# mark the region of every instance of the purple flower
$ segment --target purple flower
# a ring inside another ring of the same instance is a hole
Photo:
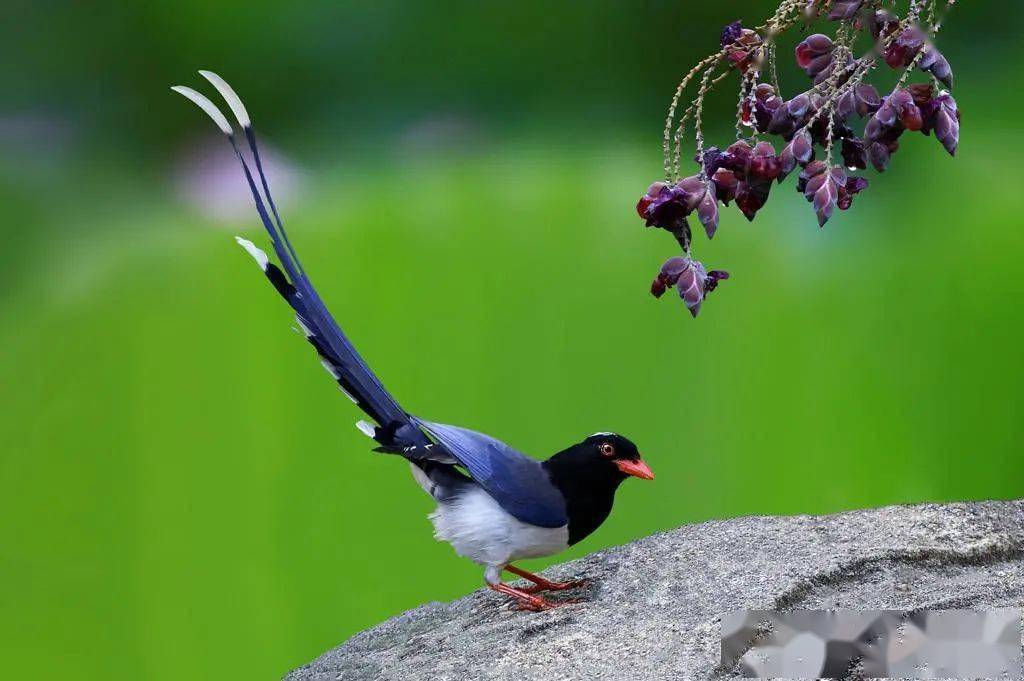
[[[726,206],[736,198],[737,189],[739,180],[734,172],[726,168],[719,168],[710,179],[714,185],[716,197]]]
[[[840,198],[840,193],[847,183],[847,179],[844,171],[837,167],[831,168],[823,161],[814,161],[806,166],[799,176],[797,187],[813,205],[819,221],[819,226],[823,226],[831,216]],[[857,192],[863,188],[858,181]]]
[[[874,40],[878,41],[880,37],[890,35],[898,29],[899,20],[894,14],[886,10],[881,9],[872,13],[868,20],[868,27]]]
[[[766,141],[762,141],[757,143],[752,151],[747,167],[748,181],[761,181],[769,183],[777,178],[781,171],[781,164],[771,143]]]
[[[891,106],[894,110],[899,119],[900,123],[904,129],[914,131],[920,130],[923,126],[922,114],[914,99],[912,92],[908,89],[902,88],[893,93],[887,100],[886,105]]]
[[[737,21],[723,28],[722,37],[722,45],[729,60],[736,64],[741,73],[747,72],[754,63],[760,60],[762,54],[760,37],[755,31],[741,27]],[[727,44],[725,41],[727,35],[732,38]]]
[[[698,315],[703,301],[709,293],[715,289],[720,281],[729,278],[728,272],[717,270],[708,273],[702,263],[694,259],[682,257],[673,257],[666,261],[652,283],[651,292],[656,297],[661,297],[669,286],[675,286],[680,296],[693,317]]]
[[[753,149],[744,141],[738,141],[729,147],[727,151],[735,162],[733,171],[737,180],[735,188],[735,201],[743,214],[752,222],[758,210],[767,202],[772,182],[781,174],[781,164],[771,144],[767,142],[759,142]]]
[[[854,108],[857,114],[862,118],[875,113],[881,105],[881,100],[876,89],[872,85],[861,85],[856,87],[851,94],[852,94],[854,102]]]
[[[883,172],[888,166],[891,156],[899,149],[898,139],[905,130],[921,130],[924,126],[924,116],[914,97],[921,97],[921,90],[902,88],[894,92],[882,101],[882,104],[866,124],[864,134],[868,158],[879,172]]]
[[[637,205],[637,211],[648,227],[656,227],[675,232],[684,226],[689,211],[686,193],[677,187],[672,187],[664,182],[655,182],[650,186],[645,195],[641,197]]]
[[[835,0],[830,11],[828,18],[833,21],[846,21],[852,19],[857,13],[861,7],[863,0]]]
[[[845,166],[850,169],[866,169],[867,165],[867,149],[864,140],[855,136],[843,137],[841,152]]]
[[[805,92],[796,96],[776,109],[767,127],[767,133],[783,136],[788,139],[813,113],[818,103],[809,93]]]
[[[825,70],[832,61],[832,53],[834,49],[834,44],[831,38],[822,34],[813,34],[802,41],[795,47],[795,55],[798,66],[804,69],[808,76],[815,77]]]
[[[930,83],[915,83],[907,87],[915,104],[923,111],[925,106],[932,100],[935,95],[934,88]]]
[[[694,160],[698,165],[703,164],[704,173],[709,176],[713,175],[720,168],[726,165],[727,162],[726,153],[714,145],[704,150],[703,155],[695,155]]]
[[[898,143],[894,141],[887,144],[882,142],[874,142],[869,145],[868,150],[868,157],[875,169],[880,172],[884,172],[890,163],[892,153],[898,150]]]
[[[777,179],[780,184],[798,165],[804,166],[812,160],[814,155],[813,144],[810,134],[806,130],[796,133],[793,137],[784,147],[779,156],[780,172]]]
[[[836,82],[841,85],[847,81],[851,72],[849,68],[853,62],[853,58],[851,54],[845,52],[842,63],[838,62],[831,58],[821,70],[812,76],[814,86],[820,85],[833,76],[833,72],[838,68],[842,70],[837,78]]]
[[[743,28],[740,19],[724,26],[721,32],[721,46],[724,48],[739,40],[742,35]]]
[[[851,207],[854,196],[864,190],[868,185],[868,180],[861,177],[851,176],[847,178],[845,185],[839,188],[839,195],[837,201],[837,205],[840,210],[847,210]]]
[[[709,238],[713,237],[718,225],[718,214],[716,192],[714,183],[695,175],[681,180],[673,187],[664,182],[654,182],[637,204],[637,211],[648,227],[658,227],[677,234],[683,232],[687,226],[687,217],[695,211]]]
[[[760,132],[766,132],[773,115],[784,102],[782,98],[777,96],[772,85],[765,83],[760,83],[753,90],[753,106],[751,111],[751,98],[745,97],[741,106],[741,119],[744,124],[753,126]]]
[[[823,227],[833,213],[839,199],[841,189],[845,187],[847,179],[845,173],[841,168],[835,167],[816,174],[808,179],[804,189],[805,196],[812,204],[818,218],[819,226]]]
[[[953,76],[949,62],[946,59],[934,46],[928,45],[921,59],[918,63],[918,67],[923,71],[931,73],[935,78],[944,84],[948,88],[952,88],[953,82]]]
[[[696,209],[699,220],[705,229],[706,234],[709,239],[713,238],[718,226],[719,220],[719,215],[714,185],[712,182],[707,182],[703,192],[697,204]]]
[[[891,68],[896,69],[908,66],[925,43],[925,37],[921,30],[915,26],[910,26],[901,33],[885,48],[883,56],[885,61]]]
[[[745,141],[739,140],[728,147],[723,157],[721,166],[737,173],[745,173],[752,151],[750,145]]]
[[[950,155],[955,155],[958,145],[960,116],[955,99],[948,93],[944,92],[926,104],[923,108],[924,125],[923,132],[928,135],[934,129],[936,137],[943,145]]]
[[[799,175],[796,186],[797,191],[801,193],[805,193],[808,184],[810,180],[818,175],[827,171],[828,167],[825,162],[820,161],[813,161],[804,168]]]
[[[749,221],[753,221],[756,214],[766,203],[769,196],[771,184],[763,182],[755,183],[744,181],[740,181],[737,186],[736,196],[735,198],[737,206]]]

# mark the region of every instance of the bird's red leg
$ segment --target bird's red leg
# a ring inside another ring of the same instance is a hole
[[[566,590],[580,587],[586,584],[584,580],[564,582],[553,582],[533,573],[523,570],[512,565],[506,565],[504,569],[518,576],[533,582],[535,585],[521,590],[525,593],[532,594],[546,590],[557,591]]]
[[[516,589],[503,583],[488,584],[488,588],[507,595],[513,598],[521,609],[538,611],[545,610],[555,607],[555,604],[539,596],[532,595],[528,591]]]

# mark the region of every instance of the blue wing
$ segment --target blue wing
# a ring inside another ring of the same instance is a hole
[[[539,461],[525,455],[506,444],[485,434],[454,426],[414,419],[417,425],[425,431],[466,468],[473,480],[479,484],[509,513],[523,522],[542,527],[554,528],[567,525],[568,517],[564,499]]]

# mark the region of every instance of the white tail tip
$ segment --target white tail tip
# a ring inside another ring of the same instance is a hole
[[[222,78],[217,74],[211,71],[205,70],[200,70],[199,74],[209,81],[218,91],[227,103],[241,126],[245,128],[251,127],[251,122],[247,111],[240,98],[231,86]]]
[[[371,424],[364,420],[361,420],[356,423],[356,427],[365,435],[370,438],[373,439],[375,435],[375,427]]]
[[[234,131],[227,120],[216,106],[206,97],[191,88],[184,86],[172,86],[171,90],[184,96],[201,108],[215,123],[225,135],[232,136]]]
[[[269,259],[265,252],[260,249],[250,241],[238,236],[235,237],[238,244],[242,246],[257,262],[261,269],[266,272],[269,263]]]

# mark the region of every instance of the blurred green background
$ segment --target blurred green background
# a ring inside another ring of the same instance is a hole
[[[687,523],[751,513],[822,513],[886,503],[1022,497],[1021,341],[1024,238],[1018,150],[1020,13],[1014,2],[965,3],[954,10],[940,43],[956,72],[964,128],[955,161],[931,137],[910,136],[885,175],[822,232],[790,180],[751,225],[730,207],[713,244],[699,236],[695,251],[709,266],[733,272],[694,321],[677,300],[650,298],[648,281],[676,246],[666,234],[643,230],[632,206],[660,169],[660,131],[669,95],[683,70],[716,46],[720,25],[739,17],[756,24],[771,3],[603,2],[177,2],[139,3],[14,2],[0,31],[4,95],[0,108],[0,284],[0,375],[6,392],[0,418],[0,675],[6,678],[149,679],[273,679],[379,620],[427,601],[453,599],[481,586],[482,571],[431,538],[430,504],[399,459],[372,454],[352,423],[359,417],[290,328],[291,316],[230,236],[239,233],[266,243],[225,145],[201,113],[166,88],[179,82],[210,92],[194,71],[212,67],[241,92],[266,142],[290,234],[322,294],[361,351],[407,408],[426,417],[477,428],[543,457],[597,430],[615,429],[638,441],[659,478],[624,485],[612,518],[569,557]],[[711,139],[730,141],[731,86],[710,103]],[[782,75],[791,92],[805,83],[791,66]]]

